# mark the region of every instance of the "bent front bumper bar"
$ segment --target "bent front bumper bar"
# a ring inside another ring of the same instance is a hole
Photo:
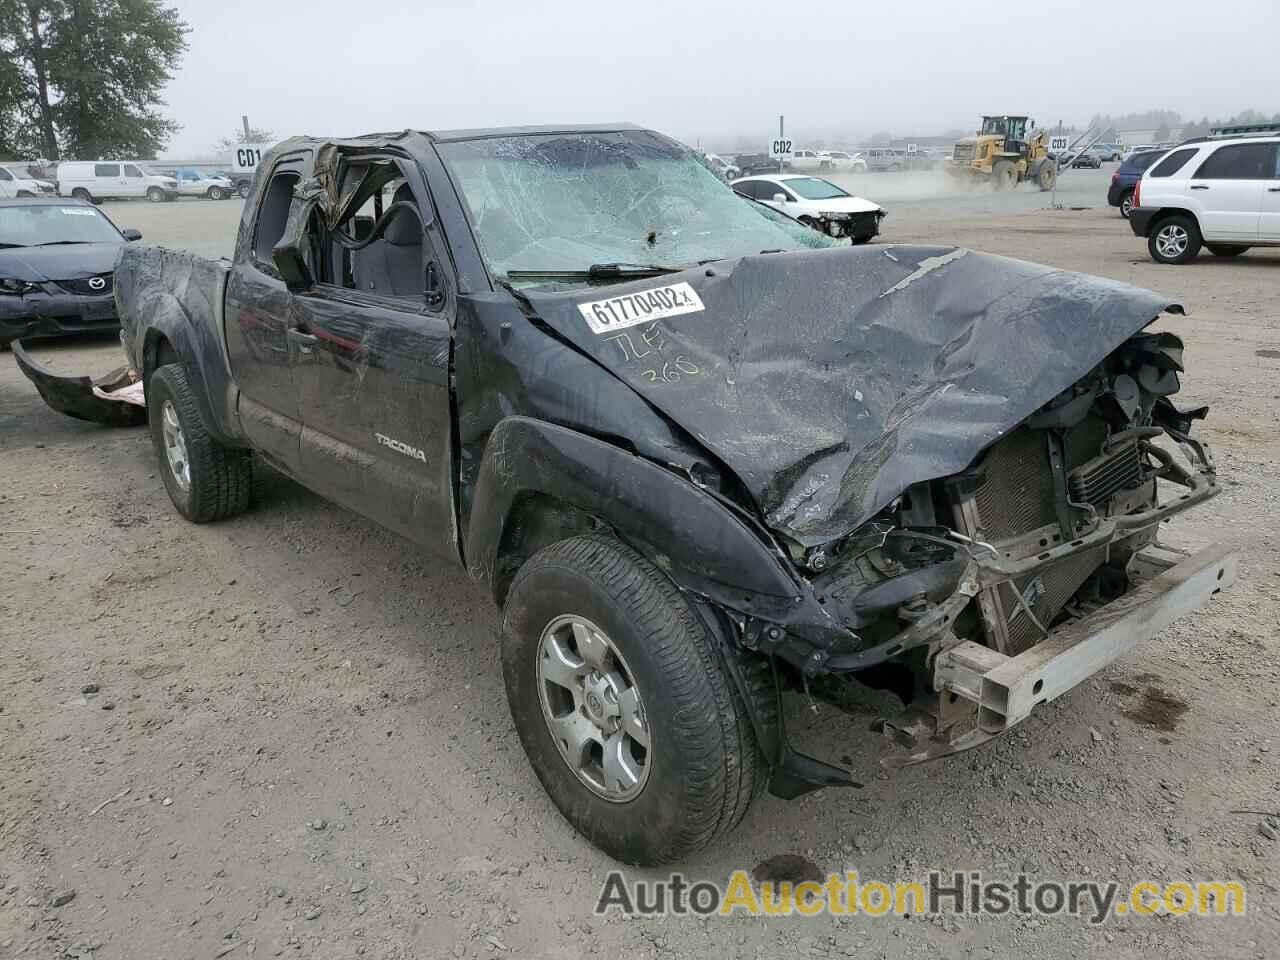
[[[940,652],[934,660],[933,685],[943,712],[928,725],[933,728],[929,740],[916,735],[925,731],[892,724],[884,731],[908,750],[881,758],[884,767],[899,768],[943,757],[981,745],[1029,717],[1035,708],[1063,695],[1181,617],[1197,609],[1235,581],[1239,560],[1232,548],[1217,543],[1190,556],[1153,545],[1134,555],[1131,570],[1150,576],[1125,595],[1083,617],[1055,629],[1041,643],[1014,657],[968,640]]]
[[[935,660],[934,685],[939,692],[950,692],[977,705],[977,731],[989,737],[1000,733],[1029,716],[1036,706],[1052,701],[1170,625],[1174,620],[1203,606],[1211,597],[1234,583],[1239,559],[1230,547],[1218,543],[1176,563],[1169,559],[1171,552],[1162,548],[1149,548],[1136,555],[1134,564],[1147,570],[1163,570],[1125,595],[1092,613],[1052,631],[1044,641],[1013,658],[967,640],[940,653]]]

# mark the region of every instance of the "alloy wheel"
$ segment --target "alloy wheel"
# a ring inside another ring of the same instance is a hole
[[[634,799],[645,786],[652,761],[651,735],[638,687],[619,650],[595,623],[574,614],[556,618],[544,628],[538,646],[537,676],[540,701],[547,726],[566,764],[584,785],[603,799],[619,803]]]
[[[190,489],[190,466],[184,434],[173,403],[165,399],[161,414],[162,420],[161,427],[166,456],[170,470],[179,487],[184,491]]]

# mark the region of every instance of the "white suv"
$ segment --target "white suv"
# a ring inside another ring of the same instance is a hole
[[[1280,246],[1280,132],[1270,135],[1211,139],[1177,146],[1146,171],[1136,189],[1129,221],[1135,235],[1147,238],[1151,257],[1158,263],[1181,264],[1194,260],[1203,246],[1217,256],[1234,257],[1254,246]]]

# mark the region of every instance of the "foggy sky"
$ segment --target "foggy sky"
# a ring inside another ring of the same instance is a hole
[[[1280,3],[1275,0],[1168,0],[1142,6],[1095,0],[1011,3],[1006,0],[858,0],[795,3],[562,0],[467,3],[450,0],[385,0],[373,4],[345,0],[170,0],[192,28],[189,53],[167,92],[165,114],[184,124],[166,154],[187,157],[210,154],[213,142],[237,130],[242,112],[280,138],[293,134],[348,135],[370,131],[630,120],[707,147],[742,133],[758,138],[763,148],[782,112],[796,141],[843,132],[864,136],[884,128],[904,136],[975,127],[981,113],[1028,113],[1043,125],[1086,122],[1092,114],[1173,108],[1189,118],[1224,116],[1246,108],[1280,111]]]

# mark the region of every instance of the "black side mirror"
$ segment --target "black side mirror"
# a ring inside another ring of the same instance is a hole
[[[289,215],[281,240],[272,248],[272,260],[278,272],[289,290],[295,292],[310,288],[314,283],[314,276],[303,253],[306,227],[318,205],[314,198],[303,199],[295,196],[291,204]]]
[[[290,291],[298,291],[310,288],[314,282],[312,273],[302,253],[296,245],[283,243],[273,248],[272,257],[277,270]]]
[[[142,235],[141,231],[135,228],[126,228],[121,231],[122,235],[126,241],[131,242],[141,240],[143,235]]]

